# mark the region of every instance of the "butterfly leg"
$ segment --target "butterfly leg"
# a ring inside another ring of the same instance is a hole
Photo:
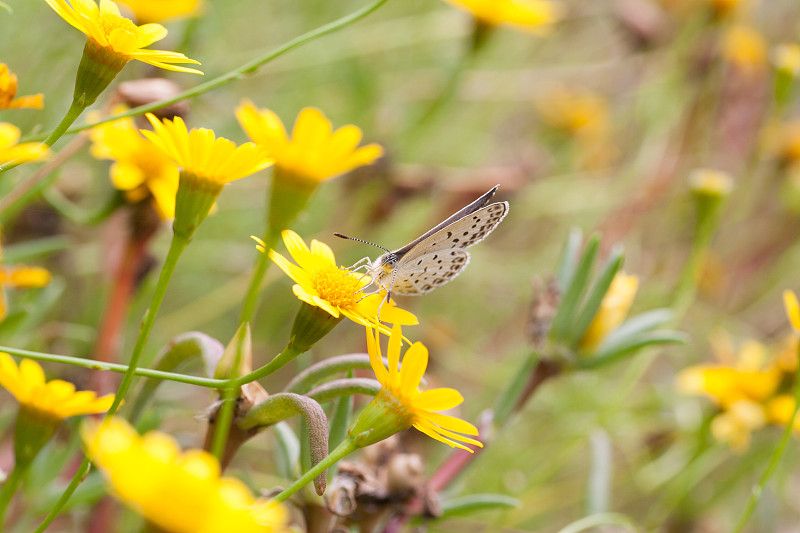
[[[346,270],[353,272],[359,269],[364,268],[369,268],[370,257],[364,257],[349,267],[346,268]]]

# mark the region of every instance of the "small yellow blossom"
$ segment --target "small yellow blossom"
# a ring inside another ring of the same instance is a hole
[[[720,197],[727,196],[733,188],[733,180],[729,174],[724,172],[705,168],[693,170],[689,176],[689,183],[693,192],[707,196],[716,196]]]
[[[379,327],[378,315],[379,311],[381,320],[391,323],[410,325],[419,323],[414,315],[397,307],[390,301],[381,306],[384,294],[373,294],[365,296],[362,290],[372,282],[369,276],[354,273],[337,266],[333,252],[327,245],[316,240],[312,240],[310,249],[299,235],[288,229],[282,233],[284,244],[297,264],[291,262],[273,250],[269,250],[269,256],[296,284],[293,288],[294,294],[304,303],[321,309],[334,318],[346,317],[359,324],[369,327]],[[385,331],[389,331],[384,326],[380,326]]]
[[[362,137],[361,129],[353,125],[346,125],[334,131],[331,123],[317,108],[304,108],[298,116],[290,139],[279,117],[272,110],[256,108],[252,102],[246,101],[236,109],[236,116],[248,136],[274,158],[276,171],[282,173],[287,179],[295,179],[314,184],[373,162],[383,154],[383,150],[377,143],[358,147]]]
[[[128,117],[98,126],[92,129],[90,135],[93,143],[90,154],[99,159],[110,159],[114,161],[110,169],[110,178],[115,188],[125,192],[126,199],[134,204],[150,197],[161,219],[169,219],[174,217],[176,196],[179,180],[179,171],[176,163],[149,140],[141,136],[132,118]],[[126,112],[127,106],[119,105],[112,110],[112,115]],[[87,117],[92,122],[99,119],[99,115]]]
[[[767,65],[767,44],[763,36],[753,28],[742,25],[736,25],[729,28],[722,37],[721,50],[723,58],[736,68],[747,74],[752,74],[760,71]]]
[[[137,60],[164,69],[182,72],[202,74],[200,70],[176,65],[178,63],[200,64],[178,52],[146,49],[146,47],[164,38],[167,34],[167,30],[159,24],[146,24],[139,26],[121,15],[118,6],[110,0],[99,0],[99,5],[93,0],[74,0],[70,3],[65,0],[45,0],[64,20],[87,36],[88,41],[94,45],[99,53],[104,53],[124,61]]]
[[[615,277],[606,293],[594,318],[584,334],[580,342],[581,349],[588,352],[594,351],[611,332],[624,321],[632,304],[638,288],[638,277],[619,272]]]
[[[125,421],[115,417],[105,423],[87,422],[83,428],[83,440],[89,457],[101,470],[113,488],[116,497],[141,514],[152,524],[169,533],[217,533],[223,531],[242,533],[288,533],[288,512],[283,506],[265,501],[256,501],[247,487],[238,479],[220,476],[219,462],[210,453],[200,450],[188,450],[183,453],[173,438],[164,433],[154,432],[141,436]]]
[[[41,366],[32,360],[23,359],[18,366],[8,353],[0,353],[0,384],[14,396],[26,412],[32,416],[50,420],[60,420],[77,415],[101,413],[109,409],[113,401],[113,395],[107,395],[98,399],[93,391],[76,391],[73,384],[58,379],[47,382]]]
[[[7,65],[0,63],[0,109],[23,108],[28,108],[41,109],[43,106],[43,95],[41,94],[16,97],[18,82],[17,75],[10,71]]]
[[[22,163],[22,162],[39,160],[45,158],[48,154],[48,147],[43,143],[36,142],[17,144],[20,138],[21,134],[19,129],[11,124],[0,122],[0,164],[4,164],[10,162]]]
[[[349,436],[361,447],[382,440],[400,431],[413,427],[434,439],[449,445],[473,452],[473,450],[461,443],[482,447],[480,442],[465,435],[478,436],[477,428],[464,420],[437,412],[454,408],[463,402],[463,397],[456,389],[442,388],[421,391],[419,387],[428,363],[428,349],[419,342],[413,344],[406,350],[400,367],[402,336],[401,327],[396,324],[392,330],[388,346],[388,368],[384,365],[381,352],[379,331],[367,327],[367,343],[371,366],[382,387],[376,396],[364,409],[349,432]]]
[[[43,268],[38,267],[15,266],[11,267],[0,264],[0,322],[7,316],[7,308],[4,290],[6,287],[17,288],[38,288],[49,284],[51,277],[50,272]],[[0,260],[2,260],[2,251],[0,248]]]
[[[120,2],[129,8],[134,15],[137,22],[142,23],[162,22],[166,20],[197,15],[202,4],[202,0],[120,0]]]
[[[237,147],[235,143],[225,138],[217,138],[212,130],[203,128],[188,130],[182,118],[158,120],[153,114],[147,113],[147,117],[155,131],[140,130],[143,135],[150,140],[176,163],[182,170],[191,174],[200,181],[210,184],[222,185],[240,179],[270,166],[273,162],[255,143],[245,143]]]
[[[449,3],[460,9],[470,12],[477,20],[490,26],[507,25],[534,33],[541,33],[547,29],[560,18],[561,10],[558,5],[546,0],[445,0]]]
[[[800,73],[800,45],[793,43],[775,45],[771,57],[772,63],[777,70],[784,72],[792,77],[797,77]]]

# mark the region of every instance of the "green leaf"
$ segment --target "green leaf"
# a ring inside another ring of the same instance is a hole
[[[337,356],[326,359],[309,367],[298,374],[285,388],[286,392],[291,392],[299,394],[305,394],[310,390],[318,383],[333,375],[344,372],[356,369],[367,369],[371,368],[368,354],[362,353],[357,353]]]
[[[571,324],[576,320],[579,305],[582,300],[599,248],[599,237],[592,236],[586,246],[585,250],[565,291],[552,325],[550,333],[550,338],[557,341],[565,341]]]
[[[573,228],[570,233],[565,243],[564,249],[560,258],[556,274],[559,289],[564,292],[571,282],[573,277],[578,260],[580,248],[583,237],[582,231],[578,228]]]
[[[442,514],[440,518],[465,515],[484,510],[516,508],[520,507],[521,503],[518,499],[499,494],[476,494],[450,499],[442,502]]]
[[[9,5],[4,2],[0,2],[0,9],[2,9],[9,13],[9,14],[13,14],[13,10]]]
[[[502,427],[515,408],[525,387],[529,381],[534,370],[540,358],[539,352],[534,352],[525,356],[520,366],[512,376],[504,390],[501,393],[495,405],[494,412],[494,424],[498,427]]]
[[[347,395],[339,398],[336,403],[330,422],[329,448],[334,448],[345,439],[350,423],[351,415],[354,405],[354,395]],[[336,476],[338,462],[329,469],[329,476],[331,480]],[[346,379],[352,379],[352,370],[348,375]]]
[[[47,237],[8,246],[3,249],[3,264],[13,264],[25,262],[68,249],[70,245],[69,239],[63,236],[56,236],[52,237]]]
[[[630,338],[637,336],[647,331],[651,330],[668,322],[672,319],[673,315],[672,310],[665,308],[648,311],[637,315],[628,319],[612,331],[606,336],[598,347],[595,353],[603,353],[614,351],[616,347],[626,344]]]
[[[630,338],[627,343],[623,343],[614,347],[614,351],[607,351],[599,352],[590,358],[585,359],[580,361],[579,366],[583,368],[594,368],[614,362],[647,346],[662,344],[686,344],[689,340],[689,336],[682,332],[666,330],[646,333]]]
[[[621,246],[615,246],[612,250],[601,272],[592,285],[584,305],[573,328],[569,331],[569,345],[574,349],[580,341],[596,315],[601,304],[624,260],[624,257]]]
[[[347,378],[326,383],[315,388],[307,393],[308,397],[312,398],[318,402],[323,403],[334,400],[338,398],[351,396],[355,394],[361,394],[371,396],[375,396],[380,390],[381,386],[379,382],[373,379],[365,378]]]

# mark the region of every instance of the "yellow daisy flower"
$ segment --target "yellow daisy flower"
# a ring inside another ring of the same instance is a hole
[[[397,307],[390,301],[381,306],[384,294],[374,294],[366,296],[361,291],[372,282],[368,276],[357,274],[337,266],[333,252],[327,245],[316,240],[312,240],[310,249],[298,234],[290,230],[284,230],[282,234],[284,244],[297,264],[291,262],[273,250],[269,250],[269,256],[296,284],[293,288],[294,294],[304,303],[321,309],[335,319],[346,317],[359,324],[370,327],[381,327],[385,332],[390,330],[379,324],[378,315],[380,308],[380,319],[390,323],[409,325],[417,324],[418,320],[414,315]]]
[[[60,420],[73,416],[106,412],[113,402],[113,394],[97,398],[94,391],[76,391],[73,384],[58,379],[47,382],[41,366],[32,360],[23,359],[18,366],[8,353],[0,353],[0,384],[14,396],[26,412],[35,417],[50,420]]]
[[[43,106],[43,95],[40,94],[16,97],[18,82],[17,75],[10,71],[6,64],[0,63],[0,109],[23,108],[28,108],[41,109]]]
[[[314,184],[359,167],[373,162],[383,154],[383,148],[376,144],[369,144],[358,148],[362,135],[361,129],[353,125],[347,125],[333,131],[332,124],[317,108],[304,108],[298,116],[290,140],[280,119],[272,110],[256,108],[252,102],[246,100],[236,111],[237,118],[251,140],[264,148],[275,161],[276,172],[283,173],[287,178],[300,180]]]
[[[173,160],[182,169],[208,185],[223,185],[229,182],[240,179],[270,166],[273,162],[255,143],[246,143],[237,147],[235,143],[222,137],[217,139],[213,130],[203,128],[188,130],[183,120],[179,117],[161,121],[149,112],[147,116],[155,131],[140,130],[143,135],[150,140]]]
[[[87,454],[103,473],[113,488],[115,496],[161,530],[174,533],[216,533],[222,531],[234,531],[238,533],[288,533],[288,512],[283,506],[263,501],[256,501],[247,487],[236,478],[220,477],[220,463],[210,454],[202,450],[188,450],[183,453],[173,438],[164,433],[154,432],[141,436],[125,421],[115,417],[104,423],[89,421],[84,425],[82,434]]]
[[[454,408],[463,402],[463,396],[455,389],[443,388],[420,391],[419,387],[428,363],[428,349],[419,342],[413,344],[406,350],[399,370],[402,333],[399,325],[395,325],[392,330],[388,346],[388,368],[384,365],[381,353],[379,331],[367,327],[367,343],[371,365],[382,388],[371,402],[364,409],[349,432],[350,438],[360,446],[372,444],[413,426],[423,433],[438,441],[472,452],[473,450],[461,443],[482,447],[482,443],[465,435],[478,436],[477,428],[464,420],[437,412]]]
[[[202,74],[200,70],[174,65],[178,63],[200,63],[176,52],[144,49],[148,46],[164,38],[167,34],[167,30],[159,24],[147,24],[139,26],[121,15],[118,6],[110,0],[99,0],[99,5],[93,0],[45,0],[64,20],[87,36],[88,41],[99,54],[107,54],[109,58],[113,56],[123,64],[131,60],[138,60],[163,69],[191,73]]]
[[[150,23],[155,22],[160,22],[171,19],[182,17],[193,16],[197,14],[202,3],[202,0],[121,0],[121,3],[128,7],[134,15],[136,20],[141,23],[146,22]]]
[[[754,74],[760,71],[767,65],[768,57],[768,46],[763,36],[753,28],[742,25],[736,25],[729,28],[722,37],[721,49],[722,57],[734,67],[747,74]]]
[[[557,21],[560,16],[561,12],[557,5],[545,0],[445,0],[449,3],[461,9],[469,12],[479,21],[490,26],[503,25],[510,25],[534,33],[541,33],[550,25]]]
[[[114,161],[110,169],[110,178],[115,188],[124,191],[128,201],[136,203],[150,197],[161,219],[174,218],[176,196],[179,180],[179,170],[175,162],[161,150],[156,149],[153,142],[141,136],[132,118],[128,117],[93,128],[90,133],[92,143],[91,154],[98,159],[110,159]],[[119,105],[112,110],[112,114],[124,113],[128,106]],[[100,118],[99,114],[95,117],[89,117],[90,123]]]
[[[48,147],[43,143],[29,143],[17,144],[21,135],[19,128],[8,123],[0,123],[0,164],[4,164],[10,162],[15,162],[19,163],[27,161],[34,161],[42,159],[46,157],[48,153]]]
[[[588,352],[594,351],[600,345],[607,335],[623,322],[633,302],[638,286],[638,280],[637,276],[627,275],[621,272],[616,275],[602,301],[599,309],[580,342],[581,349]]]

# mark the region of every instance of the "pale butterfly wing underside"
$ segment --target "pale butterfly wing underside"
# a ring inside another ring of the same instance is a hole
[[[450,281],[462,272],[469,262],[469,254],[464,249],[482,240],[491,233],[507,214],[509,207],[507,202],[499,202],[486,205],[497,190],[496,186],[489,191],[418,238],[400,249],[383,255],[370,264],[369,272],[378,284],[389,292],[394,292],[405,295],[417,295],[424,294]]]

